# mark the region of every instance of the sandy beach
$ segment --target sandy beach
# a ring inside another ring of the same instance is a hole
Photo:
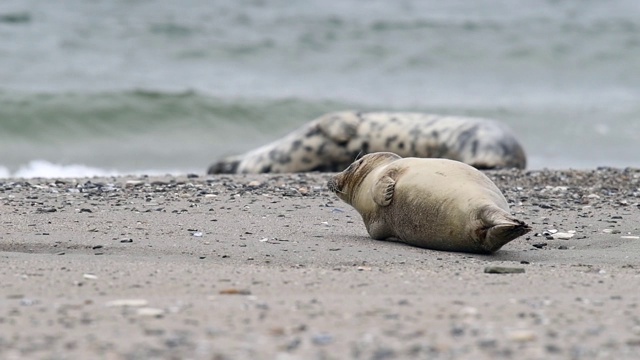
[[[534,230],[490,256],[440,252],[369,239],[358,213],[326,190],[327,174],[262,175],[0,180],[0,359],[459,359],[638,359],[640,346],[640,169],[602,169],[587,171],[487,171],[509,200],[512,212],[530,224]],[[485,273],[494,266],[514,269],[519,273]]]

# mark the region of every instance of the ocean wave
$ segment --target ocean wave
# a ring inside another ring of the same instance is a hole
[[[19,167],[14,173],[5,167],[0,166],[0,178],[77,178],[100,177],[114,176],[135,175],[178,175],[186,172],[177,170],[172,171],[152,169],[146,170],[127,171],[123,172],[115,169],[110,169],[102,168],[80,164],[63,164],[55,163],[44,160],[33,160]]]
[[[52,163],[44,160],[33,160],[28,163],[19,167],[15,172],[11,172],[5,167],[0,167],[0,178],[59,178],[82,177],[105,176],[112,176],[123,175],[116,171],[104,169],[78,164],[65,165]]]
[[[265,98],[228,98],[216,97],[193,91],[169,92],[150,90],[132,90],[123,92],[85,93],[50,93],[38,94],[0,92],[0,167],[4,167],[2,176],[71,176],[73,163],[88,167],[87,175],[127,174],[149,169],[162,173],[175,171],[203,173],[210,164],[221,157],[241,153],[272,141],[327,112],[347,110],[419,111],[438,114],[475,116],[496,119],[509,125],[521,141],[530,157],[530,168],[593,167],[603,165],[638,166],[637,141],[640,125],[637,121],[640,110],[636,102],[618,103],[616,107],[592,105],[588,108],[571,103],[560,106],[506,106],[484,103],[477,106],[447,106],[423,108],[395,107],[378,108],[345,102],[294,98],[271,99]],[[36,162],[41,160],[59,166],[59,171]]]
[[[50,163],[63,165],[78,164],[125,173],[141,169],[176,170],[205,169],[216,158],[245,150],[252,146],[270,141],[324,113],[352,107],[344,103],[290,99],[227,99],[212,97],[192,91],[176,93],[142,90],[121,92],[42,94],[0,93],[0,166],[4,166],[10,175],[22,175],[20,168],[34,160],[44,160]],[[100,174],[107,172],[95,171]]]
[[[187,127],[200,128],[204,131],[214,131],[226,128],[229,124],[241,126],[257,127],[263,131],[309,120],[325,112],[351,107],[347,104],[327,101],[306,101],[298,99],[227,99],[212,97],[192,91],[178,92],[166,92],[147,90],[131,90],[131,91],[97,93],[0,93],[0,139],[10,139],[16,137],[45,140],[55,137],[60,139],[82,136],[103,136],[150,132],[163,128]]]

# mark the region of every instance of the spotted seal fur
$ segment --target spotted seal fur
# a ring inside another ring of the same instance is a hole
[[[211,165],[208,170],[208,174],[231,173],[274,173],[318,171],[337,172],[348,166],[359,154],[384,151],[391,151],[404,157],[443,158],[461,161],[480,169],[507,168],[526,168],[526,158],[523,148],[505,125],[493,120],[467,117],[442,116],[408,112],[366,112],[344,111],[323,115],[280,139],[241,155],[227,157]]]
[[[347,169],[331,178],[327,185],[339,198],[354,207],[361,215],[371,238],[381,240],[397,240],[411,245],[438,250],[491,254],[510,241],[530,231],[530,227],[510,214],[506,199],[493,182],[479,170],[461,162],[445,159],[403,158],[390,152],[380,152],[366,155],[352,164]]]

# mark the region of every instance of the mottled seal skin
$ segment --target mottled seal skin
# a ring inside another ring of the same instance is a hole
[[[368,232],[373,239],[399,241],[415,246],[437,250],[489,254],[494,252],[510,241],[530,231],[530,227],[510,214],[508,205],[503,195],[493,182],[480,171],[463,163],[446,159],[404,158],[389,152],[367,154],[352,164],[347,169],[331,178],[327,186],[342,200],[354,207],[361,215]]]
[[[231,173],[275,173],[321,171],[335,172],[344,169],[360,154],[373,152],[390,151],[405,157],[444,158],[460,161],[481,169],[506,168],[526,168],[525,152],[510,130],[504,125],[493,120],[465,117],[442,116],[405,112],[366,112],[345,111],[324,115],[278,140],[244,154],[225,158],[211,165],[208,174]]]

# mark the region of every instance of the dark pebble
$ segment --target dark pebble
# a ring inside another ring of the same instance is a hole
[[[83,213],[92,213],[92,210],[87,208],[83,208],[78,212]]]
[[[380,348],[376,350],[371,358],[375,360],[381,360],[392,359],[396,357],[396,354],[394,350],[387,348]]]
[[[486,340],[482,340],[478,341],[478,343],[479,347],[484,348],[495,348],[497,345],[497,341],[493,339],[484,339]]]
[[[288,351],[292,351],[298,348],[301,343],[301,342],[300,338],[295,338],[286,345],[287,352]]]
[[[317,334],[312,337],[312,343],[316,345],[321,345],[319,346],[327,345],[333,342],[333,338],[334,337],[329,334]]]
[[[503,274],[520,273],[524,273],[525,269],[523,268],[507,267],[489,266],[484,268],[484,273],[497,274]]]
[[[452,328],[450,331],[451,335],[454,336],[463,336],[465,332],[464,328],[457,326],[453,327]]]
[[[560,353],[563,351],[556,345],[553,344],[549,344],[545,346],[546,351],[549,353],[553,353],[558,354],[556,353]]]
[[[239,289],[231,288],[229,289],[224,289],[219,291],[219,294],[224,295],[251,295],[251,291],[247,289]]]
[[[539,249],[544,247],[547,246],[547,243],[535,243],[531,245],[534,247],[539,248]]]
[[[121,239],[120,242],[123,243],[132,243],[133,241],[133,239],[129,239],[131,238],[127,239]]]

